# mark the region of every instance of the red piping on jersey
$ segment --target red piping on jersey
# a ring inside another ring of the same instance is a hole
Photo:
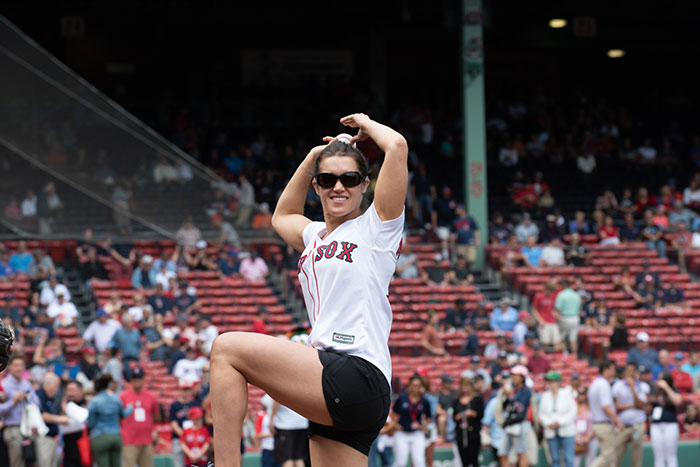
[[[306,276],[307,282],[307,289],[309,293],[309,295],[312,299],[314,303],[314,308],[315,310],[316,300],[313,295],[309,286],[310,282],[309,276],[308,275],[302,267],[301,270],[304,274]],[[310,253],[313,252],[314,247],[315,249],[316,242],[314,242],[314,246],[312,248]],[[313,256],[309,255],[311,259],[313,265]],[[314,316],[313,315],[315,321],[315,314]]]
[[[318,281],[315,270],[315,262],[316,262],[314,258],[312,258],[312,269],[315,280],[318,299],[318,313],[313,312],[315,313],[313,315],[315,320],[318,315],[319,313],[320,315],[320,294],[318,285]],[[316,242],[314,242],[314,249],[316,246]]]

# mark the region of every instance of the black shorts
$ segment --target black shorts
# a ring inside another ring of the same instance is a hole
[[[274,438],[274,458],[276,463],[281,464],[289,460],[305,460],[308,456],[308,431],[305,429],[289,430],[277,429]]]
[[[316,435],[341,442],[367,455],[373,442],[386,421],[390,408],[390,387],[381,371],[373,364],[362,358],[330,351],[319,350],[318,355],[323,366],[322,384],[325,401],[333,423],[332,427],[309,422],[309,436]]]

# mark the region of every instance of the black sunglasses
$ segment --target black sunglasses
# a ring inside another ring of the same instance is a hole
[[[326,190],[334,187],[339,179],[343,186],[347,188],[359,185],[363,181],[363,177],[359,172],[353,171],[355,172],[347,172],[341,175],[337,175],[330,173],[320,173],[315,177],[318,185]]]

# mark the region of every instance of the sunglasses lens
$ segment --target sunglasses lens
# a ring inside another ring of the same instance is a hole
[[[356,172],[349,172],[340,176],[339,178],[342,184],[346,187],[354,187],[360,184],[361,180],[360,174]]]
[[[335,184],[338,178],[334,175],[329,173],[322,173],[318,174],[316,178],[318,185],[325,189],[332,188]]]

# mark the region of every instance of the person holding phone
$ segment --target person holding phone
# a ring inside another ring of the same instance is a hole
[[[401,393],[395,402],[392,411],[392,419],[397,429],[394,435],[395,466],[405,466],[410,455],[411,461],[414,467],[426,467],[426,431],[431,419],[430,403],[423,395],[423,381],[420,375],[414,373],[409,382],[407,391]]]

